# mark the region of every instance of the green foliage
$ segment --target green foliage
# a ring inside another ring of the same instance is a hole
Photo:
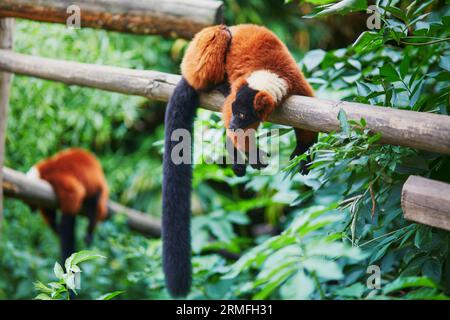
[[[305,177],[295,170],[304,155],[285,163],[294,144],[292,129],[265,123],[264,128],[280,128],[281,170],[274,175],[262,175],[249,167],[246,177],[234,177],[230,168],[205,163],[195,164],[192,231],[194,284],[189,299],[447,299],[450,291],[450,238],[447,232],[403,220],[400,202],[401,188],[408,175],[415,174],[450,182],[450,159],[446,156],[380,143],[383,137],[370,131],[364,119],[351,119],[342,109],[338,115],[340,131],[320,135],[319,141],[311,150],[311,172]],[[449,115],[449,8],[440,1],[379,1],[382,29],[357,33],[351,46],[343,45],[337,50],[322,50],[323,39],[334,38],[336,31],[318,23],[355,10],[365,10],[366,1],[300,1],[282,5],[280,1],[253,1],[227,0],[225,16],[228,23],[256,23],[266,25],[285,41],[320,98],[359,102],[378,106]],[[161,203],[161,153],[164,128],[160,121],[152,122],[161,104],[135,97],[76,87],[15,75],[13,85],[8,123],[6,165],[24,171],[37,161],[67,147],[81,146],[96,153],[104,167],[113,199],[159,218]],[[18,21],[14,47],[19,52],[84,62],[115,65],[131,68],[160,70],[176,73],[186,42],[153,36],[135,36],[97,30],[67,30],[64,26]],[[124,217],[118,216],[98,226],[92,250],[108,257],[83,264],[83,290],[76,292],[81,299],[114,298],[119,291],[118,299],[168,299],[161,264],[161,243],[159,239],[150,240],[129,230]],[[58,254],[58,241],[41,219],[20,202],[8,199],[5,203],[5,219],[0,248],[0,275],[0,299],[22,299],[36,296],[30,279],[40,279],[39,291],[52,298],[66,298],[77,263],[65,268],[56,267],[57,283],[51,271]],[[215,112],[200,110],[195,127],[205,126],[207,130],[206,152],[209,156],[218,138],[224,135],[223,123]],[[381,289],[367,287],[368,268],[372,264],[381,268]],[[82,240],[88,222],[79,218],[77,231],[78,247],[83,248]],[[225,251],[242,256],[236,261],[214,253]],[[318,5],[311,19],[302,18],[313,5]],[[303,45],[305,33],[309,36],[308,45]],[[303,53],[309,46],[316,49]]]
[[[70,290],[77,294],[77,289],[81,283],[81,273],[82,271],[79,266],[80,263],[91,260],[105,257],[92,251],[84,251],[76,252],[66,259],[65,264],[64,264],[66,272],[65,272],[60,264],[56,262],[53,269],[55,277],[59,280],[56,282],[51,282],[46,285],[39,281],[34,283],[35,289],[40,293],[34,298],[40,300],[64,300],[62,299],[70,300]],[[121,291],[117,291],[105,294],[98,298],[98,300],[109,300],[117,296],[123,292]]]
[[[341,14],[349,13],[349,12],[365,10],[367,7],[367,0],[342,0],[336,3],[329,3],[333,1],[313,0],[306,1],[315,4],[324,4],[319,7],[319,11],[313,14],[308,15],[304,17],[311,18],[315,18],[332,14],[340,13]]]
[[[328,281],[338,281],[344,278],[343,268],[348,264],[360,261],[365,257],[358,248],[352,248],[340,241],[341,235],[328,227],[342,218],[336,209],[337,205],[332,205],[328,207],[310,207],[305,210],[300,210],[290,225],[281,235],[273,237],[247,252],[238,262],[233,265],[225,278],[234,278],[246,271],[257,268],[258,274],[255,280],[246,282],[239,286],[238,295],[252,293],[253,299],[263,299],[271,296],[276,289],[279,298],[292,299],[326,298],[324,285]],[[323,232],[328,233],[325,238]]]

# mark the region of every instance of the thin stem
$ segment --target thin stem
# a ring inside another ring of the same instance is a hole
[[[325,300],[326,298],[325,294],[322,288],[318,278],[315,272],[312,272],[312,276],[317,288],[318,288],[319,293],[322,300]]]
[[[450,38],[446,38],[442,39],[433,41],[418,43],[404,42],[406,41],[399,40],[399,42],[406,45],[419,46],[431,45],[442,42],[450,41]]]
[[[372,239],[358,246],[361,247],[362,247],[370,243],[380,239],[384,237],[388,236],[395,233],[399,231],[407,228],[411,226],[408,226],[401,228],[387,233],[378,237]]]

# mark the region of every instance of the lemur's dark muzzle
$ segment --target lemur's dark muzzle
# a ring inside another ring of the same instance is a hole
[[[246,129],[253,125],[254,124],[260,121],[261,120],[256,117],[248,117],[245,119],[241,119],[235,116],[232,116],[229,125],[229,129],[233,130],[242,129]]]

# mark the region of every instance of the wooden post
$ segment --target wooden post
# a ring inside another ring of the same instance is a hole
[[[429,179],[418,176],[410,176],[404,185],[402,190],[401,203],[405,219],[450,231],[450,184]]]
[[[0,168],[3,167],[5,147],[6,126],[7,120],[7,115],[9,100],[9,93],[11,78],[11,74],[7,72],[0,72]],[[0,19],[0,49],[12,49],[13,37],[14,19],[10,18]],[[3,216],[3,191],[1,188],[0,193],[0,232],[1,232]],[[0,187],[2,184],[2,172],[0,172]]]

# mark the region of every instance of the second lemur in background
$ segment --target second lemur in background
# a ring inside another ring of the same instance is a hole
[[[82,149],[73,148],[58,153],[52,157],[41,161],[31,168],[27,174],[31,178],[39,178],[50,183],[56,194],[58,201],[58,205],[61,212],[61,216],[58,222],[56,209],[39,208],[42,215],[53,231],[59,235],[61,243],[61,257],[63,263],[75,250],[75,230],[76,216],[82,214],[86,215],[89,220],[87,232],[85,240],[88,245],[93,241],[93,233],[97,223],[103,220],[107,217],[108,186],[101,165],[94,155]]]
[[[241,151],[246,157],[251,149],[258,150],[248,144],[255,139],[241,141],[232,129],[255,129],[290,95],[313,96],[313,92],[285,45],[267,28],[254,25],[240,25],[229,27],[221,25],[206,28],[199,32],[189,44],[181,65],[182,77],[171,96],[166,110],[165,125],[165,142],[163,162],[163,212],[162,216],[163,256],[163,266],[168,290],[172,296],[184,296],[189,292],[191,283],[191,257],[190,234],[191,196],[192,163],[176,163],[170,158],[178,142],[174,134],[175,130],[182,129],[192,134],[193,122],[199,102],[199,92],[213,89],[224,84],[229,86],[231,90],[225,101],[222,111],[228,139],[234,144],[228,152],[232,154],[233,162],[233,171],[239,176],[245,175],[246,166],[239,155]],[[317,140],[317,133],[295,128],[297,145],[291,157],[304,153]],[[259,169],[264,166],[257,151],[258,159],[252,166]],[[306,172],[306,162],[301,162],[301,171]]]

